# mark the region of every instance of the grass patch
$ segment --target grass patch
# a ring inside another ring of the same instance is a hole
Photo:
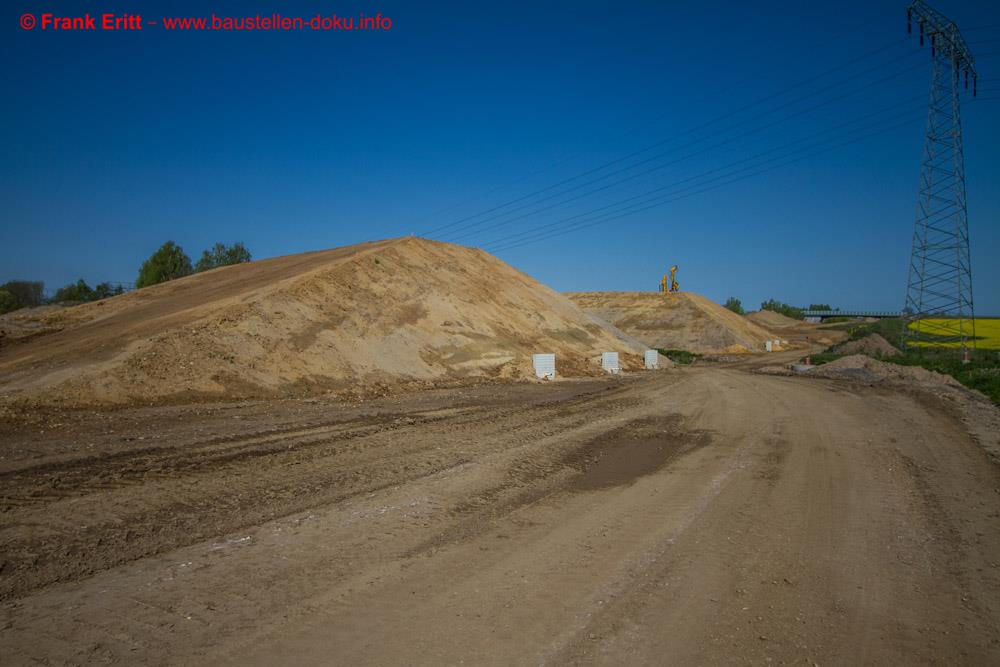
[[[813,365],[822,365],[841,358],[846,355],[827,351],[821,353],[809,355],[809,358]],[[804,363],[804,357],[801,361]]]
[[[684,350],[672,349],[661,349],[657,348],[658,352],[672,361],[679,364],[690,364],[703,355]]]

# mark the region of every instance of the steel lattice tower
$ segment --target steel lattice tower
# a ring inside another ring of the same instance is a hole
[[[976,92],[976,76],[973,57],[955,24],[921,0],[915,0],[908,9],[908,32],[912,33],[914,20],[918,25],[921,46],[929,39],[931,49],[932,71],[929,109],[904,313],[903,347],[960,347],[966,356],[970,345],[975,348],[975,332],[960,103],[961,88],[968,89],[971,78],[973,96]]]

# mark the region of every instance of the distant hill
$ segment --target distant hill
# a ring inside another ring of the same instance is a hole
[[[764,350],[765,341],[774,337],[770,332],[760,326],[708,299],[690,292],[683,292],[664,294],[657,292],[586,292],[566,294],[570,299],[586,312],[605,320],[619,329],[653,347],[665,349],[681,349],[699,353],[742,353]]]

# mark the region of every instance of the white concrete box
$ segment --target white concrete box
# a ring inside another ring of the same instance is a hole
[[[532,360],[535,373],[537,378],[555,379],[556,375],[555,357],[555,353],[543,353],[541,354],[533,354]]]
[[[620,373],[619,356],[618,352],[604,352],[602,355],[601,365],[604,370],[611,373],[616,374]]]
[[[658,364],[659,354],[657,350],[653,349],[654,350],[646,350],[644,354],[644,364],[646,369],[658,369]]]

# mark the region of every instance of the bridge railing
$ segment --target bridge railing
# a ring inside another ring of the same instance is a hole
[[[902,317],[901,311],[872,311],[850,310],[821,311],[817,310],[807,310],[802,312],[805,317],[818,317],[822,318],[833,317],[878,317],[882,318],[895,317]]]

